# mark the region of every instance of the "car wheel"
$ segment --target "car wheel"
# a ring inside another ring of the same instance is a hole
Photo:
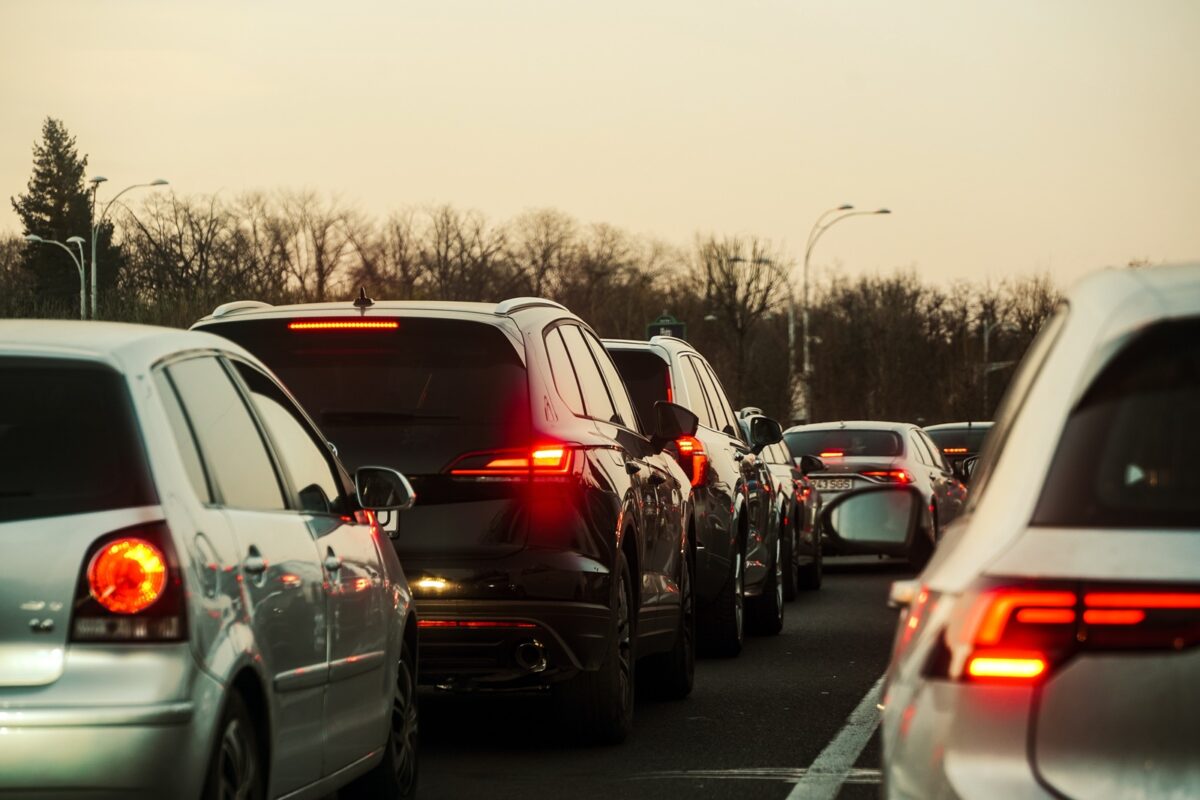
[[[744,641],[744,560],[744,543],[739,536],[730,568],[730,574],[724,586],[714,600],[711,607],[711,617],[704,636],[705,652],[722,657],[735,657],[741,652]]]
[[[782,548],[780,557],[783,565],[782,581],[783,599],[788,602],[795,601],[797,594],[797,576],[796,553],[796,529],[794,524],[783,527],[781,531]]]
[[[583,672],[571,679],[554,685],[556,704],[564,727],[575,732],[580,741],[597,744],[616,744],[622,742],[632,729],[635,667],[635,623],[630,572],[624,553],[619,553],[616,574],[617,578],[611,627],[604,659],[598,670]]]
[[[674,700],[682,699],[691,693],[694,683],[696,618],[695,597],[692,585],[692,574],[691,555],[682,558],[679,582],[681,610],[675,643],[669,652],[656,656],[644,663],[643,668],[649,670],[650,684],[655,694],[663,699]]]
[[[823,551],[821,531],[818,529],[813,531],[813,547],[814,553],[811,561],[798,569],[798,587],[807,591],[817,590],[821,588],[823,576]]]
[[[774,555],[774,563],[769,571],[761,595],[754,599],[750,608],[752,629],[756,633],[766,635],[775,635],[781,632],[784,620],[783,571],[780,543],[777,539]]]
[[[218,735],[211,758],[203,797],[207,800],[261,800],[265,795],[266,780],[254,727],[243,700],[235,691],[229,695],[218,729]]]
[[[370,771],[339,791],[340,800],[365,800],[369,798],[385,798],[389,800],[408,800],[416,796],[418,777],[418,714],[415,660],[405,643],[402,648],[393,700],[389,731],[382,761]]]

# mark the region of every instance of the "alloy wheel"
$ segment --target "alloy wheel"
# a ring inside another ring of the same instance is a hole
[[[632,705],[632,649],[630,615],[628,592],[623,572],[618,585],[617,612],[617,626],[618,660],[620,672],[620,686],[622,701],[622,710],[628,712]]]
[[[217,797],[221,800],[244,800],[251,797],[256,778],[256,766],[253,756],[253,744],[248,738],[251,734],[237,717],[230,720],[222,735],[218,768],[218,786]]]
[[[393,750],[393,762],[396,772],[396,783],[400,790],[400,797],[407,797],[412,794],[417,776],[418,718],[415,683],[410,664],[401,660],[393,704],[391,746]]]

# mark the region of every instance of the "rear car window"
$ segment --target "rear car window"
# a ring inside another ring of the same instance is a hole
[[[1033,525],[1110,528],[1200,528],[1200,470],[1195,467],[1200,445],[1200,429],[1194,417],[1200,406],[1200,319],[1160,324],[1137,336],[1104,368],[1070,414],[1061,437],[1033,519]]]
[[[411,475],[436,474],[463,452],[529,445],[531,430],[526,368],[514,344],[497,326],[474,320],[398,317],[396,329],[332,329],[292,331],[286,319],[252,320],[207,326],[206,331],[226,336],[256,355],[281,379],[336,449],[349,470],[368,465],[387,465]]]
[[[643,431],[653,430],[653,410],[655,402],[668,401],[669,371],[669,364],[652,351],[614,349],[609,352],[629,392]]]
[[[835,454],[846,457],[866,456],[871,457],[894,457],[902,455],[903,450],[901,437],[893,431],[879,430],[834,429],[829,430],[797,431],[785,434],[785,439],[792,454],[821,456],[823,454]]]
[[[926,430],[926,433],[942,452],[949,456],[958,456],[979,453],[989,428],[977,427],[967,428],[930,430]]]
[[[86,513],[158,504],[125,382],[119,373],[100,364],[64,359],[0,358],[0,493],[0,522]]]

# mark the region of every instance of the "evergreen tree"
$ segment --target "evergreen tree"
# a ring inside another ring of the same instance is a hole
[[[78,154],[75,141],[61,121],[48,117],[43,124],[41,141],[33,147],[34,168],[25,194],[11,199],[13,208],[21,220],[25,233],[63,242],[69,237],[79,236],[85,239],[84,256],[89,259],[92,207],[84,179],[88,156]],[[79,285],[77,272],[67,255],[57,247],[42,245],[26,246],[23,263],[28,279],[40,302],[62,307],[65,314],[77,308]],[[97,254],[100,266],[99,285],[101,293],[114,285],[121,266],[120,251],[112,245],[113,226],[107,221],[98,233]]]

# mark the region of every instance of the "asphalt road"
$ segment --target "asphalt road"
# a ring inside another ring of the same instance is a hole
[[[889,582],[912,575],[907,565],[868,558],[827,560],[825,586],[787,606],[784,631],[774,638],[751,637],[737,659],[703,659],[697,663],[696,685],[691,697],[679,702],[638,701],[633,734],[622,746],[591,748],[567,744],[558,733],[546,698],[509,696],[465,697],[430,694],[422,696],[421,800],[480,797],[492,800],[540,800],[546,798],[736,798],[775,800],[803,797],[875,798],[878,794],[879,748],[877,734],[869,734],[877,717],[873,698],[865,698],[885,670],[897,614],[885,606]],[[813,779],[839,760],[853,762],[844,786],[813,785]],[[820,755],[813,778],[804,776]],[[857,746],[869,735],[869,740],[856,759]]]

